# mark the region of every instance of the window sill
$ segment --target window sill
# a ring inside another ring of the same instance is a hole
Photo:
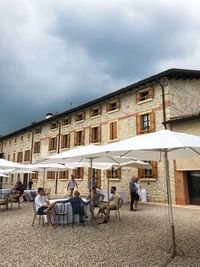
[[[78,181],[83,181],[83,178],[76,178],[75,176],[75,180]]]
[[[56,131],[59,129],[57,128],[53,128],[55,129],[50,129],[51,132]]]
[[[101,116],[99,113],[98,115],[92,116],[91,115],[91,119],[93,119],[97,118]]]
[[[137,103],[138,105],[150,102],[154,99],[152,98],[151,98],[144,100],[140,101]]]
[[[109,140],[108,142],[110,143],[119,141],[118,137],[117,139]]]
[[[155,182],[158,180],[155,178],[140,178],[139,181],[142,182]]]
[[[68,181],[68,178],[59,178],[59,181]]]
[[[70,149],[70,147],[65,147],[60,149],[63,151],[65,151]]]
[[[36,155],[41,153],[40,152],[35,152],[32,154]]]
[[[85,121],[86,120],[82,120],[74,122],[77,123],[77,124]]]
[[[118,178],[106,178],[110,180],[108,181],[114,181],[118,182],[122,179]]]
[[[120,110],[121,109],[114,109],[116,110],[112,110],[107,112],[108,114],[116,112]]]
[[[71,125],[69,124],[65,125],[62,125],[63,128],[69,127]]]
[[[51,153],[55,153],[56,152],[56,148],[55,150],[50,150],[47,152]]]

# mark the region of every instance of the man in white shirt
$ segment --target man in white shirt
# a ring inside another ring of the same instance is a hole
[[[75,187],[78,189],[78,185],[76,181],[75,180],[74,176],[72,173],[71,178],[68,183],[67,188],[67,190],[70,190],[70,197],[73,197],[73,194]]]
[[[47,215],[47,219],[48,223],[49,226],[53,226],[51,220],[51,210],[55,205],[57,203],[54,203],[50,204],[49,200],[43,195],[45,195],[44,188],[40,187],[39,189],[38,187],[38,194],[35,199],[35,206],[37,213],[37,214],[42,215]]]

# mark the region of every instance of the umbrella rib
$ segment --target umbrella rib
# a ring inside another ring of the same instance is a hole
[[[200,155],[200,152],[196,151],[194,148],[190,147],[190,149],[199,155]]]

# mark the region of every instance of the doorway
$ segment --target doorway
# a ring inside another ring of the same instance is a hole
[[[26,173],[25,175],[24,173],[23,182],[24,189],[27,189],[28,181],[28,174]]]
[[[188,187],[190,202],[190,204],[196,205],[200,205],[200,171],[191,171],[193,172],[188,172]]]

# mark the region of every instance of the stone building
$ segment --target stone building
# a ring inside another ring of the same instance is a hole
[[[105,144],[140,134],[157,131],[163,128],[163,119],[168,120],[173,117],[191,113],[197,113],[200,109],[200,96],[199,92],[200,84],[200,71],[192,70],[170,69],[140,81],[104,96],[77,107],[56,115],[48,114],[44,120],[34,123],[0,138],[0,149],[4,154],[6,159],[26,164],[35,163],[44,159],[48,156],[82,145],[87,145],[91,143],[98,144]],[[126,169],[107,171],[101,171],[93,170],[93,176],[95,176],[98,187],[107,188],[107,178],[109,177],[111,185],[115,185],[120,191],[129,192],[128,184],[132,174],[139,175],[141,187],[146,188],[149,201],[157,201],[161,202],[166,201],[166,186],[164,174],[164,167],[162,163],[152,162],[152,168],[149,170]],[[89,170],[85,168],[81,168],[71,171],[55,173],[56,172],[46,172],[45,182],[45,186],[51,188],[53,192],[60,194],[66,194],[66,187],[67,181],[72,171],[77,179],[81,193],[87,192],[88,182],[88,174]],[[176,201],[175,192],[174,167],[173,162],[170,162],[170,173],[172,188],[172,193],[173,201]],[[35,188],[42,185],[43,173],[33,175]],[[4,182],[4,187],[11,187],[17,177],[13,176]],[[22,178],[26,185],[28,176],[26,173]]]
[[[183,159],[176,160],[175,169],[175,191],[176,203],[181,205],[185,205],[192,204],[200,205],[200,155],[199,157]],[[188,134],[192,134],[200,136],[200,111],[199,113],[184,115],[180,116],[171,118],[167,121],[167,123],[173,131],[186,133]]]

